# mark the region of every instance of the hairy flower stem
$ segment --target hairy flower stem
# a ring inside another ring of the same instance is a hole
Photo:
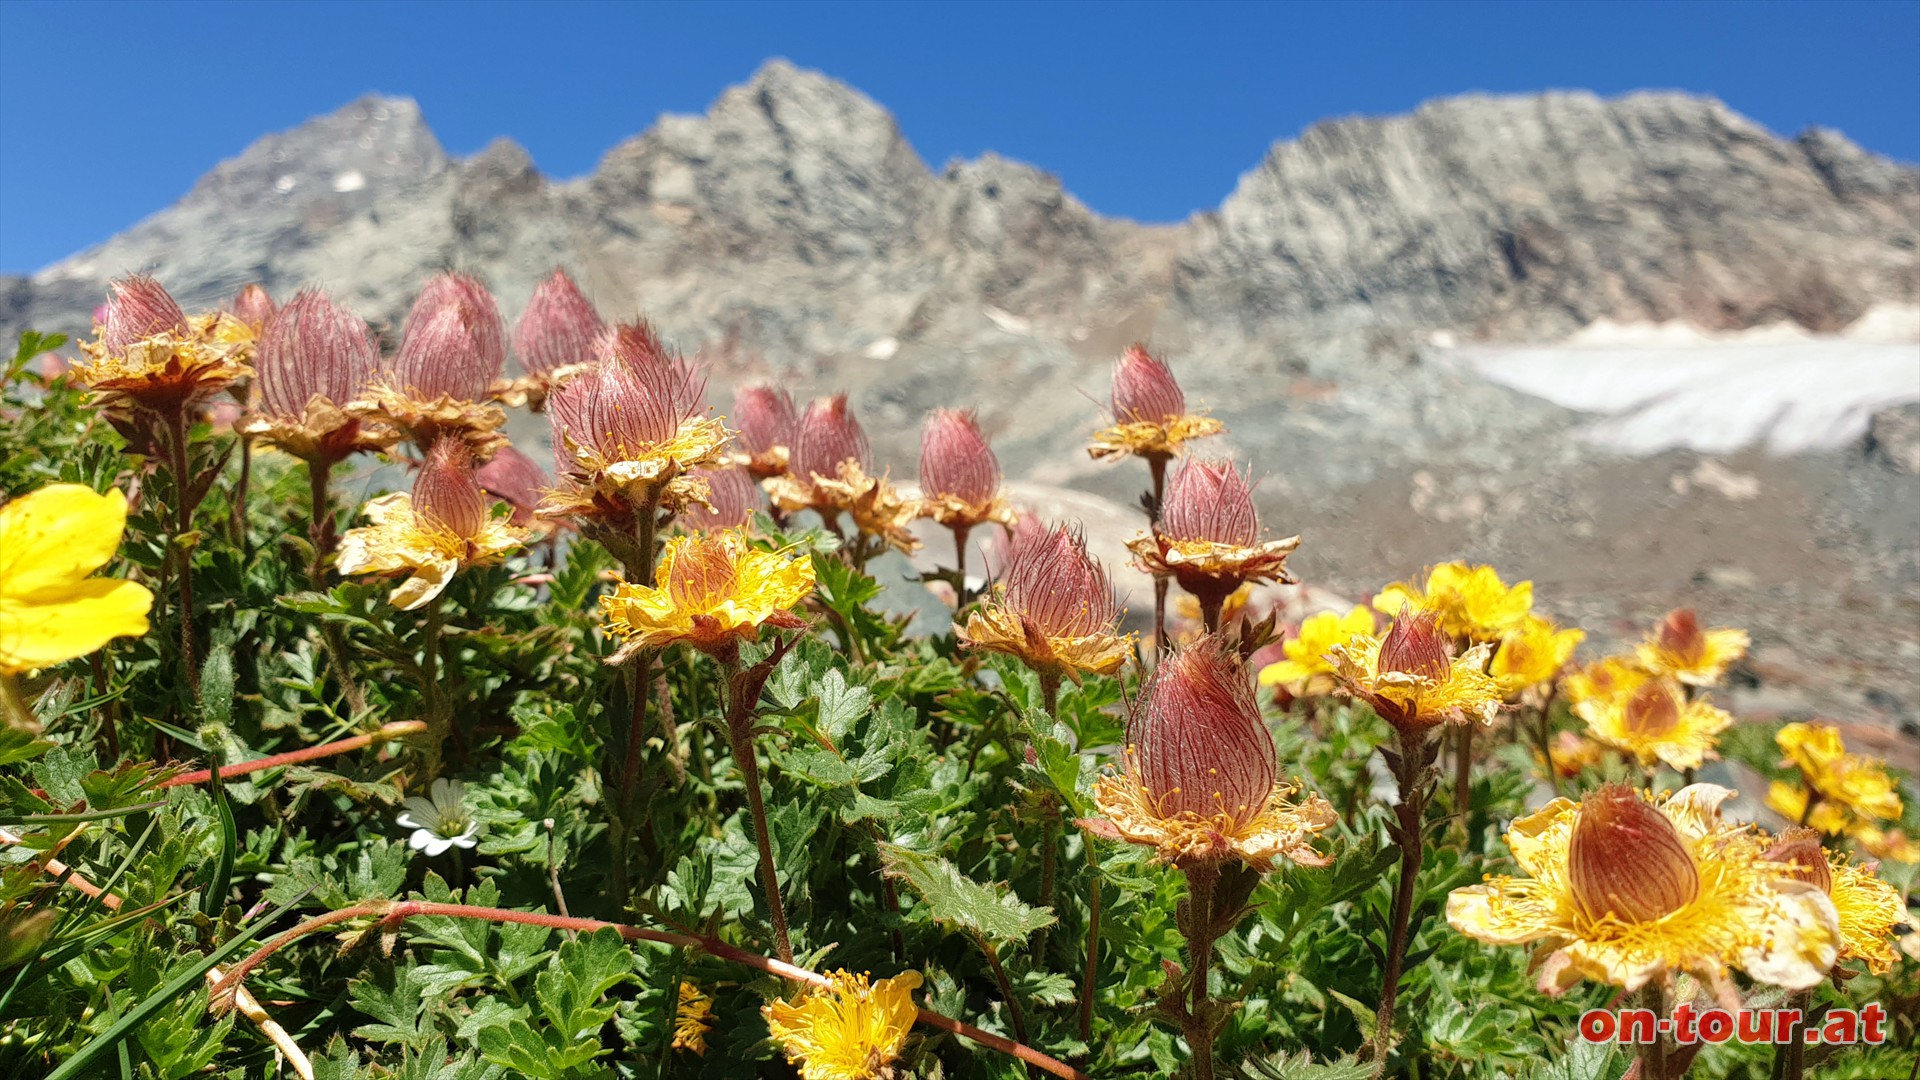
[[[1805,1061],[1806,1031],[1813,996],[1809,989],[1790,992],[1785,1007],[1798,1011],[1800,1018],[1791,1028],[1784,1043],[1776,1047],[1775,1058],[1771,1071],[1774,1080],[1805,1080]]]
[[[252,554],[248,517],[252,463],[253,435],[241,434],[239,438],[240,458],[240,469],[232,497],[231,522],[234,544],[250,559]]]
[[[1427,796],[1427,731],[1410,727],[1399,730],[1399,752],[1393,763],[1399,794],[1395,810],[1397,824],[1391,832],[1401,855],[1400,876],[1393,902],[1380,1005],[1377,1016],[1372,1058],[1377,1075],[1384,1075],[1388,1055],[1394,1043],[1393,1028],[1398,991],[1410,937],[1410,926],[1417,885],[1417,877],[1423,861],[1423,821]]]
[[[218,770],[222,779],[229,779],[258,771],[302,763],[383,744],[427,731],[427,725],[420,721],[397,721],[385,724],[376,731],[316,746],[223,766]],[[176,775],[158,783],[159,789],[204,783],[212,778],[212,770],[198,770]]]
[[[335,527],[330,494],[330,480],[334,463],[330,460],[309,460],[308,464],[310,504],[309,537],[313,552],[308,570],[310,586],[315,592],[326,593],[326,564],[333,551]],[[365,696],[355,680],[349,665],[347,644],[343,630],[335,623],[323,621],[321,625],[322,643],[335,678],[339,683],[351,713],[358,716],[366,711]]]
[[[1052,908],[1054,904],[1058,866],[1058,850],[1064,839],[1063,818],[1058,801],[1049,793],[1042,796],[1043,832],[1041,847],[1041,877],[1038,901],[1040,907]],[[1039,672],[1043,706],[1051,722],[1057,722],[1058,701],[1062,676],[1057,669]],[[1040,928],[1032,938],[1033,956],[1037,964],[1043,961],[1048,934],[1047,928]]]
[[[1025,1017],[1013,987],[994,944],[982,935],[975,934],[975,940],[988,962],[990,970],[1007,1006],[1010,1023],[1017,1041],[1024,1043],[1028,1037]]]
[[[1212,1080],[1214,1075],[1213,1042],[1215,1027],[1209,986],[1212,957],[1218,933],[1214,901],[1219,872],[1217,864],[1200,863],[1185,868],[1188,890],[1183,932],[1186,936],[1189,956],[1188,999],[1181,1019],[1188,1045],[1195,1080]]]
[[[643,652],[633,670],[629,700],[629,722],[620,768],[619,788],[610,808],[609,835],[613,858],[611,890],[617,911],[625,912],[631,896],[630,858],[633,838],[638,830],[633,803],[639,784],[644,746],[647,699],[651,692],[651,654]],[[645,584],[654,582],[659,519],[657,488],[634,512],[635,560],[624,565],[627,580]]]
[[[194,599],[192,588],[192,555],[186,539],[191,535],[193,507],[189,492],[193,484],[189,459],[189,429],[184,403],[174,407],[169,414],[171,463],[170,467],[174,484],[175,518],[173,533],[169,538],[169,553],[177,563],[182,673],[190,704],[197,705],[199,698],[199,673],[195,648]]]
[[[1665,1039],[1656,1032],[1652,1040],[1638,1046],[1641,1080],[1678,1080],[1668,1074],[1668,1048]],[[1656,978],[1648,983],[1639,991],[1640,1007],[1651,1011],[1657,1019],[1667,1017],[1666,995],[1663,978]]]
[[[451,710],[439,684],[439,647],[443,623],[443,613],[440,596],[436,596],[427,603],[421,634],[423,709],[427,740],[426,754],[422,768],[422,782],[429,783],[440,776],[444,760],[444,745],[451,729]]]
[[[955,566],[955,607],[956,611],[966,606],[969,600],[966,570],[966,548],[971,525],[965,524],[956,524],[950,527],[954,537],[956,555]]]
[[[1166,641],[1165,624],[1165,612],[1169,583],[1166,578],[1156,576],[1154,580],[1155,605],[1153,631],[1154,660],[1157,667],[1163,655]],[[1147,459],[1152,483],[1152,496],[1148,515],[1150,532],[1157,526],[1164,496],[1164,488],[1167,460],[1165,455],[1149,455]]]
[[[1210,595],[1198,596],[1198,602],[1201,610],[1204,629],[1210,634],[1219,632],[1226,595]]]
[[[244,991],[243,980],[271,956],[298,939],[336,924],[364,918],[378,919],[375,930],[392,933],[407,919],[417,917],[461,918],[544,927],[552,930],[586,932],[612,928],[628,940],[652,941],[683,948],[696,948],[717,958],[748,966],[804,985],[825,989],[831,984],[825,976],[793,964],[752,953],[710,936],[655,930],[599,920],[469,905],[418,901],[372,900],[321,914],[273,938],[232,968],[212,986],[211,996],[217,1007],[224,1007]],[[1085,1073],[1021,1043],[929,1010],[919,1009],[917,1022],[976,1042],[1066,1080],[1092,1080]]]
[[[1462,727],[1457,739],[1454,784],[1454,801],[1456,822],[1462,835],[1467,834],[1471,805],[1471,778],[1474,725],[1468,723]]]
[[[1082,1042],[1091,1044],[1094,1001],[1098,973],[1102,903],[1102,887],[1096,846],[1088,836],[1084,841],[1089,873],[1089,909],[1085,974],[1081,990],[1079,1006],[1079,1037]]]
[[[782,961],[790,964],[793,956],[784,906],[779,887],[753,738],[753,715],[757,700],[757,694],[750,700],[739,684],[740,665],[737,653],[723,658],[722,665],[728,690],[727,729],[736,767],[740,769],[747,794],[759,857],[759,874],[766,897],[775,938],[776,952]]]

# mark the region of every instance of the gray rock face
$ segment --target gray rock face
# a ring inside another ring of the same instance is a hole
[[[26,278],[0,279],[0,341],[26,327],[82,333],[113,276],[153,271],[190,307],[215,305],[252,280],[280,295],[317,283],[391,329],[433,271],[458,267],[488,280],[511,318],[553,266],[567,266],[609,318],[646,314],[710,368],[716,405],[737,379],[774,373],[804,394],[849,389],[882,462],[910,477],[923,414],[936,405],[977,405],[1011,479],[1061,494],[1088,520],[1129,521],[1145,470],[1092,464],[1083,446],[1100,419],[1110,361],[1136,338],[1168,351],[1189,394],[1230,426],[1205,452],[1255,464],[1269,527],[1307,537],[1292,565],[1312,585],[1356,596],[1442,558],[1475,557],[1537,582],[1543,607],[1604,637],[1628,635],[1679,603],[1794,652],[1812,668],[1870,676],[1807,690],[1813,708],[1880,710],[1858,686],[1912,687],[1920,590],[1920,477],[1912,476],[1910,410],[1876,422],[1873,446],[1905,472],[1853,455],[1736,463],[1760,493],[1739,503],[1675,482],[1703,465],[1696,455],[1613,461],[1576,441],[1568,412],[1426,357],[1434,333],[1491,341],[1551,339],[1591,321],[1677,318],[1728,329],[1787,319],[1819,331],[1846,325],[1874,303],[1920,301],[1920,169],[1873,156],[1829,130],[1780,139],[1713,101],[1681,95],[1473,97],[1436,102],[1401,118],[1332,120],[1274,148],[1218,209],[1177,226],[1146,226],[1093,214],[1043,171],[991,155],[930,170],[881,106],[835,80],[775,60],[700,116],[665,116],[577,181],[553,183],[511,142],[450,161],[409,101],[370,98],[257,144],[129,232]],[[1850,653],[1863,611],[1896,640],[1867,658]],[[515,438],[536,439],[545,424],[520,417]],[[1910,691],[1892,712],[1920,716]]]

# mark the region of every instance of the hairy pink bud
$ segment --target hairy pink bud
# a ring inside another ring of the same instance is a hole
[[[1245,547],[1255,544],[1259,538],[1259,523],[1252,497],[1252,486],[1231,462],[1195,459],[1184,463],[1173,477],[1163,504],[1159,528],[1161,533],[1173,540],[1196,540]]]
[[[1831,895],[1833,887],[1832,870],[1822,843],[1822,834],[1817,830],[1801,827],[1786,829],[1765,852],[1765,860],[1787,866],[1786,876],[1812,884]]]
[[[1636,690],[1629,699],[1624,714],[1624,725],[1627,730],[1646,738],[1656,738],[1674,730],[1680,722],[1682,701],[1673,686],[1663,681],[1657,680],[1648,683]]]
[[[442,436],[433,445],[415,481],[412,494],[416,515],[425,521],[435,523],[462,537],[471,538],[478,536],[490,516],[491,501],[477,480],[471,455],[462,441],[452,436]]]
[[[792,475],[804,481],[810,481],[813,476],[836,477],[842,462],[855,461],[864,471],[870,467],[870,446],[865,434],[848,405],[845,393],[813,400],[798,426],[791,453],[790,468]]]
[[[1058,525],[1015,544],[1006,577],[1005,603],[1023,622],[1049,638],[1084,637],[1115,633],[1120,612],[1104,568],[1087,553],[1084,537],[1075,529]]]
[[[184,335],[189,329],[185,313],[162,285],[151,276],[137,275],[111,283],[112,295],[106,307],[104,343],[110,354],[120,354],[139,341],[166,331]]]
[[[498,450],[492,458],[476,470],[475,479],[486,492],[509,505],[513,511],[512,522],[519,526],[530,522],[546,491],[553,485],[544,470],[528,456],[510,445]]]
[[[1150,354],[1143,345],[1135,344],[1127,349],[1114,368],[1112,387],[1112,407],[1116,419],[1121,422],[1143,422],[1163,424],[1186,413],[1184,395],[1165,361]]]
[[[1582,801],[1569,842],[1568,882],[1576,905],[1585,918],[1596,921],[1611,915],[1628,922],[1653,922],[1685,906],[1699,894],[1699,871],[1672,822],[1626,787],[1613,783],[1587,795]]]
[[[735,389],[733,422],[738,428],[740,446],[750,454],[761,455],[769,453],[778,447],[790,447],[796,424],[796,408],[792,396],[784,389],[763,383],[742,386]]]
[[[740,528],[750,523],[756,511],[762,509],[762,496],[760,488],[745,471],[737,469],[700,469],[695,474],[708,481],[710,509],[697,506],[690,507],[684,514],[691,524],[703,529]]]
[[[277,307],[268,291],[260,284],[248,284],[241,289],[229,303],[226,310],[235,317],[252,328],[258,333],[268,326],[277,313]]]
[[[515,351],[524,369],[533,374],[548,374],[562,367],[589,362],[594,356],[594,344],[604,330],[604,322],[592,304],[563,269],[556,271],[536,288],[514,330],[513,341]]]
[[[654,446],[673,438],[691,412],[684,372],[662,365],[653,365],[639,373],[619,363],[601,362],[565,382],[550,396],[547,407],[557,446],[564,455],[566,440],[592,448],[609,460],[629,460],[642,448]]]
[[[1002,477],[1000,466],[979,427],[976,414],[970,410],[937,409],[931,414],[923,429],[919,479],[923,494],[929,497],[952,497],[974,506],[985,506],[996,497]]]
[[[1697,614],[1691,609],[1683,608],[1674,610],[1665,616],[1657,632],[1657,640],[1659,647],[1679,659],[1689,662],[1697,662],[1705,653],[1706,640],[1699,624]]]
[[[659,400],[670,402],[677,415],[675,422],[705,410],[704,396],[706,387],[704,375],[696,366],[666,347],[651,324],[643,319],[633,323],[620,323],[605,329],[595,343],[595,354],[603,362],[615,363],[633,372]]]
[[[363,320],[316,289],[299,291],[272,320],[259,343],[256,358],[257,379],[267,411],[285,417],[300,417],[313,397],[320,396],[338,405],[352,401],[372,376],[379,359]]]
[[[1184,812],[1205,818],[1224,813],[1242,822],[1261,812],[1271,795],[1278,770],[1277,751],[1261,715],[1248,669],[1217,635],[1206,637],[1174,654],[1155,670],[1128,735],[1137,776],[1165,817]]]
[[[394,366],[401,385],[430,398],[444,394],[459,400],[478,401],[504,370],[506,351],[504,324],[492,295],[475,279],[464,274],[443,273],[431,279],[416,300],[406,320]]]
[[[1431,612],[1403,609],[1383,640],[1378,659],[1378,667],[1381,672],[1394,672],[1413,675],[1436,681],[1445,679],[1450,672],[1452,659],[1452,642],[1438,629],[1437,615]]]

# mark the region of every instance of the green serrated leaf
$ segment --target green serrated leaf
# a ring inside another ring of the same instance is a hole
[[[895,844],[879,844],[884,873],[906,882],[927,906],[932,920],[979,936],[999,947],[1020,943],[1033,933],[1057,921],[1051,910],[1032,907],[1013,897],[1005,884],[981,884],[968,878],[952,863],[937,856],[917,853]]]

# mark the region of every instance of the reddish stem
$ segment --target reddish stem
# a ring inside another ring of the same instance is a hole
[[[305,762],[335,755],[425,732],[428,726],[418,720],[386,723],[377,731],[325,744],[225,766],[219,770],[222,780],[257,771]],[[174,776],[157,785],[162,788],[204,783],[212,779],[212,771],[203,769]]]
[[[299,938],[320,929],[357,918],[378,917],[381,929],[390,929],[409,918],[419,916],[466,918],[586,932],[611,928],[629,940],[647,940],[684,948],[697,948],[719,958],[739,963],[817,988],[827,988],[829,981],[817,972],[743,950],[711,937],[648,929],[599,920],[489,907],[419,901],[371,901],[322,914],[278,935],[235,966],[213,987],[212,998],[217,1004],[239,988],[246,976],[274,953]],[[919,1009],[918,1021],[981,1044],[1068,1080],[1092,1080],[1085,1073],[1032,1048],[930,1010]]]

